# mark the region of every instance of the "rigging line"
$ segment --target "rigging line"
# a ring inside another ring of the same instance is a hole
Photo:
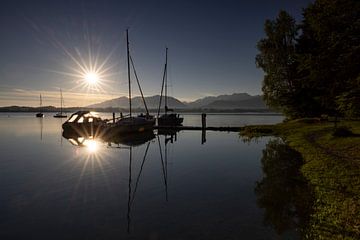
[[[138,86],[140,91],[141,95],[146,111],[147,115],[149,115],[148,107],[147,106],[143,93],[142,89],[140,85],[136,70],[134,64],[131,54],[130,56],[130,61],[133,68],[134,73],[137,83]]]
[[[146,158],[150,144],[150,141],[149,141],[146,148],[143,159],[140,169],[139,173],[137,177],[134,190],[130,204],[131,205],[133,204],[135,197],[135,196],[137,189],[140,178]]]
[[[164,85],[166,73],[167,68],[166,67],[166,62],[165,64],[163,76],[162,83],[161,92],[159,104],[157,116],[159,119],[161,105],[162,101],[163,93],[164,89]]]

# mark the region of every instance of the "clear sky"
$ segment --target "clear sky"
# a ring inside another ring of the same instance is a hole
[[[161,79],[165,58],[165,47],[169,48],[169,68],[168,77],[172,96],[188,101],[209,95],[228,94],[236,92],[246,92],[252,94],[261,94],[262,71],[255,66],[256,42],[264,36],[263,30],[264,20],[275,18],[281,8],[286,10],[297,19],[301,19],[302,8],[306,7],[312,0],[295,0],[209,1],[184,0],[178,1],[139,1],[105,0],[17,1],[1,1],[0,16],[0,106],[13,105],[23,105],[34,106],[38,105],[39,93],[43,95],[44,105],[59,105],[59,89],[62,88],[66,106],[82,106],[127,94],[126,55],[126,45],[125,30],[129,27],[130,49],[145,95],[160,94]],[[100,79],[97,85],[88,85],[84,80],[85,73],[98,71]],[[139,94],[134,81],[134,95]]]

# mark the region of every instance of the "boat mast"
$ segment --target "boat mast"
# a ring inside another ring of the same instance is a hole
[[[60,98],[61,96],[60,101],[60,105],[61,103],[60,108],[60,112],[62,116],[62,102],[63,100],[62,95],[62,91],[60,88]]]
[[[131,118],[132,114],[131,97],[131,88],[130,71],[130,61],[129,46],[128,29],[126,31],[127,48],[127,64],[128,78],[129,94],[129,115]]]
[[[166,48],[166,60],[164,70],[162,82],[160,98],[159,103],[157,117],[159,117],[160,113],[161,106],[162,102],[163,94],[164,89],[165,79],[167,75],[167,54],[168,48]],[[166,112],[166,107],[167,103],[166,96],[165,98],[165,114]],[[165,93],[165,97],[166,95],[168,93]]]
[[[40,93],[40,108],[42,107],[42,97]],[[42,109],[40,109],[40,110],[41,110]]]
[[[167,112],[167,108],[168,110],[167,103],[167,62],[168,48],[166,48],[166,55],[165,68],[164,72],[165,84],[165,115]]]

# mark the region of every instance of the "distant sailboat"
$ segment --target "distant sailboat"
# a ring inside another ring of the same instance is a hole
[[[40,118],[44,117],[44,114],[41,112],[42,108],[42,97],[40,93],[40,112],[36,114],[36,117]]]
[[[60,88],[60,112],[54,115],[55,118],[65,118],[68,116],[64,114],[63,113],[63,109],[62,111],[63,105],[63,100],[62,91]]]
[[[130,59],[129,45],[128,30],[126,30],[127,46],[127,64],[128,78],[128,82],[129,90],[128,88],[129,108],[129,115],[126,117],[121,118],[116,122],[109,127],[107,133],[115,134],[132,133],[144,132],[145,131],[152,130],[156,120],[150,117],[142,116],[133,117],[132,114],[132,107],[131,90],[130,63],[131,57]]]
[[[178,114],[172,113],[168,114],[168,112],[173,112],[173,109],[168,108],[167,103],[167,97],[168,99],[167,92],[167,70],[168,48],[166,48],[166,58],[164,70],[162,85],[158,111],[158,125],[161,126],[177,126],[182,124],[183,120],[183,118]],[[165,108],[165,112],[164,114],[160,116],[160,112],[162,101],[164,87],[165,85],[164,104]]]

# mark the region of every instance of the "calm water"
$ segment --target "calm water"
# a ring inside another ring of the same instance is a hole
[[[138,146],[119,145],[90,140],[84,147],[76,146],[62,136],[61,125],[64,120],[52,118],[50,114],[43,119],[37,119],[31,114],[0,114],[0,149],[1,153],[0,168],[0,239],[278,239],[280,232],[283,239],[297,239],[298,233],[293,230],[293,225],[279,230],[275,219],[273,224],[266,216],[271,213],[272,209],[267,208],[266,184],[261,184],[269,180],[263,172],[263,150],[268,148],[276,140],[272,138],[264,138],[252,143],[244,143],[236,133],[206,132],[206,143],[201,144],[201,132],[193,131],[181,131],[171,140],[168,136],[160,135]],[[252,123],[274,123],[282,120],[281,116],[241,116],[216,115],[208,117],[208,126],[217,126],[222,125],[237,126]],[[197,125],[200,116],[185,116],[185,125]],[[285,217],[280,214],[278,218],[283,222]]]

